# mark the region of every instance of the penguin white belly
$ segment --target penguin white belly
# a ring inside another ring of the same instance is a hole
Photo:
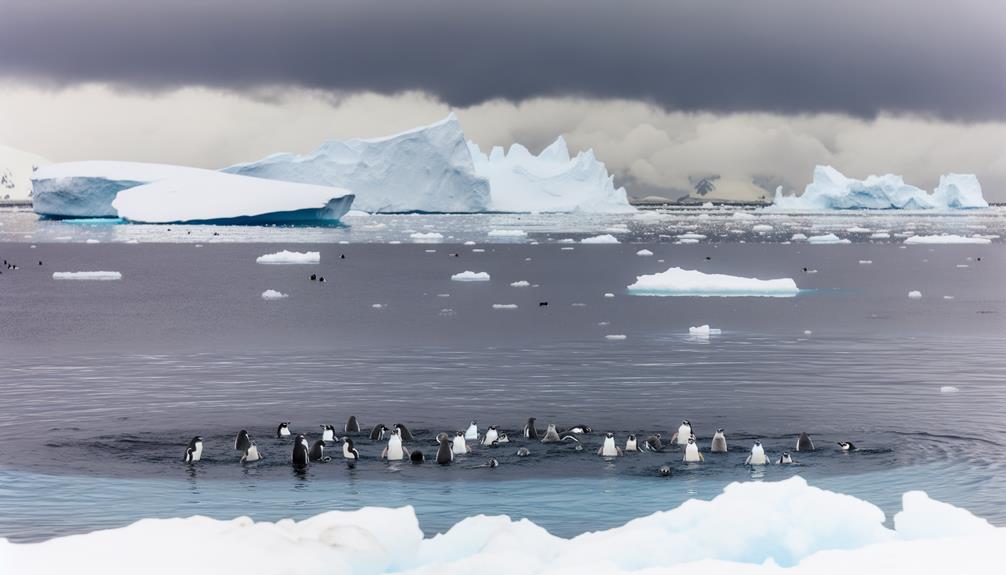
[[[754,465],[764,465],[769,463],[768,459],[763,449],[754,449],[749,457],[749,464]]]
[[[453,443],[452,450],[454,454],[463,454],[467,453],[467,446],[463,437],[454,437]]]
[[[291,434],[288,428],[285,427],[280,429],[279,434],[282,437],[289,437]]]
[[[613,438],[606,438],[602,448],[601,455],[605,457],[614,457],[619,455],[618,451]]]
[[[630,452],[634,452],[638,450],[637,447],[637,443],[635,439],[631,439],[626,441],[625,451]]]
[[[322,440],[327,443],[331,443],[335,441],[334,434],[333,430],[329,429],[325,429],[323,433]]]
[[[464,435],[464,439],[469,440],[478,440],[478,430],[477,426],[473,424],[468,427]]]
[[[491,429],[486,432],[483,442],[486,445],[490,445],[494,442],[499,438],[498,431]]]
[[[253,462],[258,461],[261,457],[257,449],[257,446],[253,445],[248,448],[244,457],[244,462]]]
[[[684,461],[687,462],[698,462],[703,461],[697,445],[693,443],[688,445],[685,450]]]
[[[192,461],[200,461],[203,448],[202,442],[198,442],[195,446],[192,456]]]
[[[356,456],[354,452],[349,449],[349,444],[343,443],[343,454],[346,459],[356,459]]]
[[[396,460],[401,460],[404,458],[404,454],[402,446],[402,442],[400,440],[396,441],[393,439],[389,441],[388,448],[387,457],[389,461]]]
[[[687,445],[689,439],[691,435],[692,431],[690,426],[683,425],[679,427],[677,434],[677,443],[680,445]]]

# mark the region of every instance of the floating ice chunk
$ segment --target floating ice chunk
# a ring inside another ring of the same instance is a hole
[[[636,252],[637,257],[638,256],[654,256],[653,252],[647,249],[642,249]]]
[[[609,334],[604,336],[607,340],[618,341],[627,339],[627,336],[624,334]]]
[[[87,244],[101,244],[100,240],[92,238],[89,238],[85,240],[86,245]]]
[[[614,298],[616,294],[612,293],[608,292],[609,293],[604,293],[604,297],[607,298]]]
[[[570,247],[561,247],[560,250],[563,251],[572,251],[576,248]]]
[[[483,272],[463,271],[465,272],[458,273],[451,276],[451,280],[465,282],[475,282],[490,281],[490,276],[487,272]]]
[[[492,304],[492,309],[507,310],[518,309],[518,304]]]
[[[558,243],[564,244],[568,244],[575,243],[575,240],[571,238],[563,238],[558,241]]]
[[[648,275],[637,276],[637,281],[627,287],[632,295],[680,296],[763,297],[793,297],[800,291],[792,278],[785,278],[765,280],[721,274],[709,274],[694,270],[687,270],[676,266],[664,272]]]
[[[940,388],[940,392],[943,393],[954,393],[959,392],[959,388],[955,386],[952,386],[949,385],[945,386],[941,386]]]
[[[383,304],[379,303],[373,303],[371,307],[375,309],[381,309],[385,307]]]
[[[933,193],[933,201],[938,207],[955,208],[986,208],[990,206],[984,198],[980,184],[975,174],[956,174],[952,173],[941,176],[939,184]]]
[[[803,334],[808,336],[813,334],[812,330],[804,330]]]
[[[939,235],[917,236],[911,236],[904,240],[904,244],[990,244],[991,240],[986,238],[974,236],[969,237],[951,234],[941,234]]]
[[[418,242],[438,241],[443,239],[444,236],[438,232],[415,232],[410,234],[410,238]]]
[[[523,230],[515,229],[494,229],[489,231],[487,235],[490,237],[526,237],[527,233]]]
[[[871,234],[870,238],[873,239],[888,239],[892,236],[889,233],[885,232],[876,232]]]
[[[755,224],[751,229],[756,232],[762,233],[771,231],[775,228],[773,226],[766,224]]]
[[[847,244],[852,243],[847,239],[840,238],[834,234],[830,233],[828,234],[812,236],[807,239],[808,243],[815,244]]]
[[[682,244],[695,244],[699,243],[699,239],[689,238],[681,238],[683,239],[679,239],[677,243]]]
[[[485,251],[485,249],[479,248],[474,248],[473,250],[472,248],[472,253],[484,253]]]
[[[261,297],[264,300],[274,300],[286,298],[288,297],[288,295],[275,290],[270,289],[262,292]]]
[[[256,262],[260,264],[320,264],[320,252],[315,251],[307,252],[297,252],[284,250],[279,252],[263,255],[256,258]]]
[[[424,253],[435,253],[438,251],[435,249],[426,249],[425,248]]]
[[[958,264],[954,267],[959,268],[967,268],[970,266],[967,264]]]
[[[871,233],[872,230],[863,227],[855,226],[845,229],[849,233],[858,233],[860,234]]]
[[[510,286],[513,287],[529,287],[530,283],[529,282],[524,280],[519,280],[521,281],[516,281],[511,283]]]
[[[858,264],[868,265],[873,263],[872,260],[859,260]]]
[[[919,291],[915,290],[908,292],[908,298],[911,299],[921,299],[923,294]]]
[[[121,280],[122,274],[117,271],[79,271],[77,272],[54,272],[51,277],[55,280],[107,281],[114,280]]]
[[[689,232],[675,236],[680,240],[700,240],[708,238],[703,234],[692,232]]]
[[[796,233],[791,236],[790,240],[793,241],[804,241],[808,239],[808,238],[809,237],[802,233]]]
[[[619,240],[612,235],[608,234],[599,235],[581,239],[579,243],[586,244],[616,244],[620,243]]]
[[[754,215],[746,212],[734,212],[731,217],[735,220],[752,220],[756,218]]]
[[[704,202],[700,207],[708,209],[716,207],[714,206],[716,205],[712,202]]]
[[[721,334],[721,329],[715,328],[711,328],[708,324],[700,326],[694,327],[694,326],[689,328],[689,335],[693,336],[704,337],[708,337],[711,335],[717,335]]]

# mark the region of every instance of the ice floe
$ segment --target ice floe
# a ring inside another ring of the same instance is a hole
[[[272,289],[269,289],[261,293],[261,298],[264,300],[275,300],[287,298],[289,295]]]
[[[653,252],[647,249],[642,249],[636,252],[637,257],[638,256],[654,256]]]
[[[411,239],[417,242],[427,242],[440,241],[445,237],[441,233],[437,232],[414,232],[409,235]]]
[[[711,335],[717,335],[721,334],[721,329],[716,328],[712,328],[708,324],[700,326],[695,327],[695,326],[689,328],[689,335],[693,336],[702,337],[707,337]]]
[[[783,278],[766,280],[720,274],[709,274],[696,270],[688,270],[678,267],[672,267],[666,271],[654,274],[637,276],[636,282],[628,286],[629,293],[636,295],[675,296],[714,296],[737,297],[745,296],[764,297],[793,297],[800,291],[792,278]]]
[[[513,287],[529,287],[530,285],[529,281],[523,280],[519,280],[521,281],[516,281],[511,283],[510,286]]]
[[[621,242],[611,234],[603,234],[600,235],[584,238],[580,240],[580,244],[617,244]]]
[[[605,339],[615,341],[626,340],[627,336],[624,334],[609,334],[605,336]]]
[[[451,276],[451,280],[463,282],[475,282],[490,281],[490,274],[483,272],[463,271],[465,272],[458,273]]]
[[[320,264],[320,252],[315,251],[301,252],[282,250],[283,251],[263,255],[256,258],[256,262],[260,264]]]
[[[830,233],[828,234],[812,236],[807,238],[808,243],[815,244],[848,244],[852,242],[847,239],[840,238],[834,234]]]
[[[523,230],[515,229],[493,229],[486,234],[490,237],[504,238],[507,237],[526,237],[527,233]]]
[[[122,276],[121,272],[115,271],[79,271],[75,272],[54,272],[51,279],[58,280],[98,281],[121,280]]]
[[[509,310],[518,309],[518,304],[492,304],[492,309],[505,310]]]
[[[942,234],[938,235],[920,235],[908,237],[904,241],[905,244],[990,244],[991,240],[983,237],[973,236],[963,236],[952,234]]]
[[[908,293],[908,298],[911,299],[921,299],[922,297],[922,293],[917,290],[913,290]]]

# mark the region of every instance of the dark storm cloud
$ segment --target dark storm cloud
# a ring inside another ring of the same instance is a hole
[[[156,3],[134,0],[0,0],[0,76],[61,84],[98,80],[144,90],[197,84],[238,90],[270,85],[295,85],[339,92],[369,90],[387,93],[423,89],[458,107],[497,98],[513,100],[564,95],[644,99],[671,109],[720,111],[843,112],[869,117],[882,111],[922,113],[957,119],[1006,118],[1006,8],[999,0],[966,0],[953,2],[796,0],[562,1],[509,0],[489,3],[476,0],[399,1],[289,0],[166,0]]]

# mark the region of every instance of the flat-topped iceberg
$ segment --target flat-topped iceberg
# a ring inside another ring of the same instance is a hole
[[[95,281],[108,281],[121,280],[122,276],[121,272],[115,271],[78,271],[76,272],[54,272],[51,277],[55,280]]]
[[[974,236],[964,236],[953,234],[940,234],[938,235],[929,235],[913,236],[909,237],[904,240],[904,244],[925,244],[929,245],[936,244],[987,244],[991,243],[991,239]]]
[[[560,137],[536,156],[523,146],[514,142],[506,153],[501,146],[494,147],[487,156],[472,140],[468,142],[476,174],[490,182],[491,210],[509,212],[632,212],[637,211],[629,204],[625,188],[614,188],[614,177],[609,174],[604,164],[595,157],[593,150],[582,151],[571,159],[564,137]]]
[[[29,200],[32,196],[32,185],[31,178],[36,169],[50,162],[40,156],[5,146],[0,145],[0,200]]]
[[[282,250],[282,251],[263,255],[256,258],[256,262],[260,264],[294,265],[303,264],[320,264],[320,252],[315,251],[301,252]]]
[[[849,179],[832,166],[815,166],[812,181],[800,196],[785,196],[780,185],[777,189],[771,208],[787,210],[876,209],[956,209],[989,207],[976,176],[968,174],[948,174],[941,177],[939,185],[932,195],[913,185],[906,184],[901,176],[890,174],[869,176],[864,180]]]
[[[469,282],[479,282],[490,281],[491,277],[487,272],[475,272],[467,270],[450,276],[452,281]]]
[[[301,521],[256,522],[246,516],[226,521],[197,516],[181,519],[144,519],[126,527],[51,539],[42,543],[16,544],[0,538],[0,564],[6,573],[72,573],[133,574],[141,564],[145,573],[245,575],[251,564],[234,558],[254,557],[254,573],[342,574],[458,575],[476,573],[594,573],[613,575],[641,573],[820,575],[840,573],[944,573],[991,574],[1001,572],[1000,550],[1006,542],[1006,529],[997,528],[965,510],[932,499],[919,490],[902,495],[902,510],[894,515],[892,528],[885,526],[885,513],[871,502],[811,486],[799,476],[784,481],[732,483],[710,501],[693,499],[673,509],[635,519],[620,526],[567,538],[558,537],[527,519],[481,515],[464,519],[445,532],[425,539],[412,506],[395,509],[370,507],[354,511],[329,511]]]
[[[329,140],[308,155],[275,154],[258,161],[224,168],[226,172],[268,179],[347,188],[356,195],[355,208],[369,212],[481,212],[490,209],[490,191],[488,182],[476,174],[461,127],[452,113],[440,122],[387,137],[371,139]]]
[[[678,267],[672,267],[666,271],[654,274],[637,276],[636,282],[626,287],[631,295],[658,296],[738,297],[792,297],[800,292],[793,278],[784,278],[765,280],[721,274],[709,274],[696,270],[688,270]]]

